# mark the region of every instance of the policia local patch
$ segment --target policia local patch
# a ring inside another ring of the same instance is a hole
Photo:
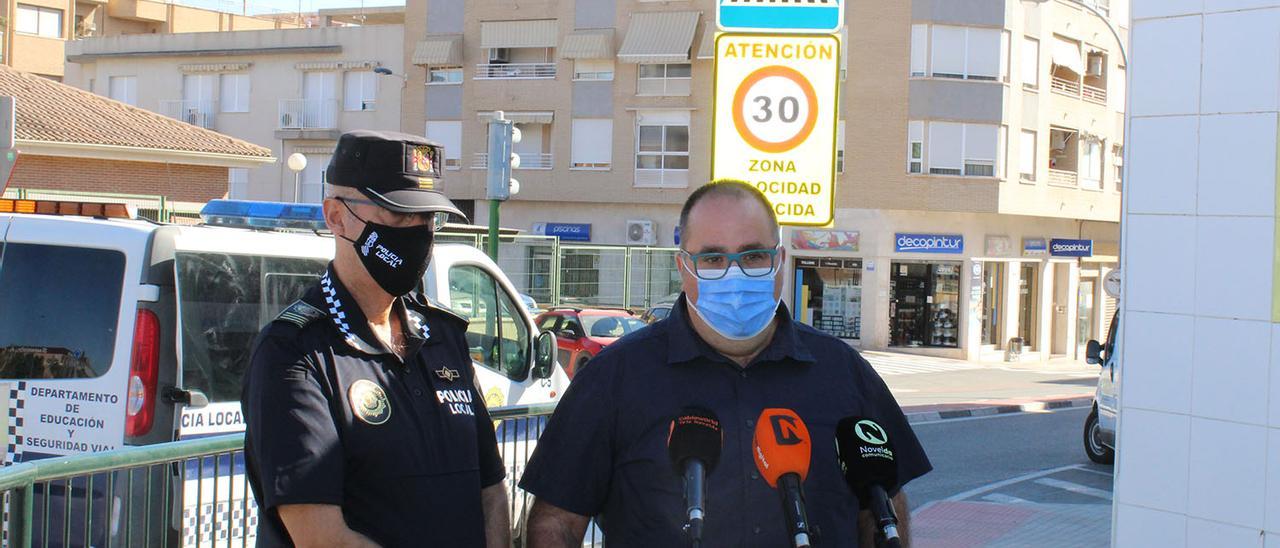
[[[382,388],[369,380],[361,379],[351,385],[348,393],[350,405],[355,416],[365,423],[372,425],[382,425],[391,417],[391,408],[387,396]]]

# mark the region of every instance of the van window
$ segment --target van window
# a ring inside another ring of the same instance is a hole
[[[490,274],[479,267],[467,265],[451,268],[448,274],[451,309],[471,318],[466,337],[473,361],[513,379],[522,379],[526,375],[530,339],[529,330],[517,305]]]
[[[283,309],[302,296],[323,275],[328,263],[327,259],[287,258],[207,252],[177,252],[175,256],[181,344],[182,387],[200,390],[213,402],[239,401],[243,373],[248,365],[253,342],[263,326],[273,320]]]
[[[9,243],[0,247],[0,377],[8,379],[53,379],[90,378],[102,375],[111,367],[120,312],[125,256],[120,251],[39,244]]]

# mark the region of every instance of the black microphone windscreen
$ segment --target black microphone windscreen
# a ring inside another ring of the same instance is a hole
[[[892,443],[885,429],[873,420],[859,417],[846,417],[839,422],[836,431],[836,444],[837,454],[847,482],[861,499],[869,486],[878,485],[888,490],[897,485],[897,467]]]
[[[716,414],[708,409],[697,407],[686,407],[671,423],[668,441],[669,455],[678,474],[683,474],[683,463],[692,457],[702,461],[708,474],[715,467],[720,456],[722,445],[722,433],[720,423]]]

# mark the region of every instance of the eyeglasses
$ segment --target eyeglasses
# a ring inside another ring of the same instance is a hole
[[[749,277],[764,277],[772,274],[777,270],[780,247],[769,249],[749,250],[737,253],[708,253],[692,254],[685,250],[680,251],[694,266],[693,274],[700,279],[707,280],[717,280],[723,278],[732,264],[736,263],[744,274]]]
[[[400,226],[412,226],[431,223],[434,232],[442,229],[448,221],[449,213],[445,212],[413,213],[404,213],[392,212],[388,211],[398,219],[403,220],[407,219],[409,222]],[[367,199],[341,197],[333,198],[348,204],[369,205],[382,208],[380,204]]]

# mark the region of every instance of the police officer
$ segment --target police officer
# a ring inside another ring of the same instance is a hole
[[[791,546],[779,496],[759,474],[751,453],[755,422],[765,408],[790,408],[806,423],[812,442],[811,464],[804,486],[809,520],[821,534],[817,546],[872,546],[875,528],[843,479],[834,449],[836,425],[846,416],[876,418],[894,440],[900,485],[929,471],[932,467],[885,383],[856,351],[841,340],[794,321],[779,300],[783,285],[778,270],[786,263],[775,214],[764,196],[753,186],[735,180],[704,185],[689,196],[680,215],[682,249],[678,259],[684,292],[667,318],[620,340],[598,355],[575,379],[557,407],[522,477],[521,487],[537,496],[529,520],[531,548],[578,546],[591,516],[597,517],[610,547],[689,546],[681,528],[685,521],[681,476],[673,472],[667,451],[669,425],[685,406],[707,407],[719,417],[723,441],[718,464],[707,480],[703,546]],[[891,489],[904,540],[908,538],[905,494]]]
[[[325,222],[335,236],[336,256],[319,282],[263,329],[257,341],[241,397],[246,420],[246,456],[249,479],[262,513],[258,528],[258,546],[508,546],[510,534],[503,466],[497,448],[493,424],[475,387],[465,332],[468,321],[414,293],[430,259],[433,236],[448,214],[461,212],[436,189],[443,150],[418,137],[390,132],[355,131],[342,135],[328,168],[329,191],[323,204]]]

